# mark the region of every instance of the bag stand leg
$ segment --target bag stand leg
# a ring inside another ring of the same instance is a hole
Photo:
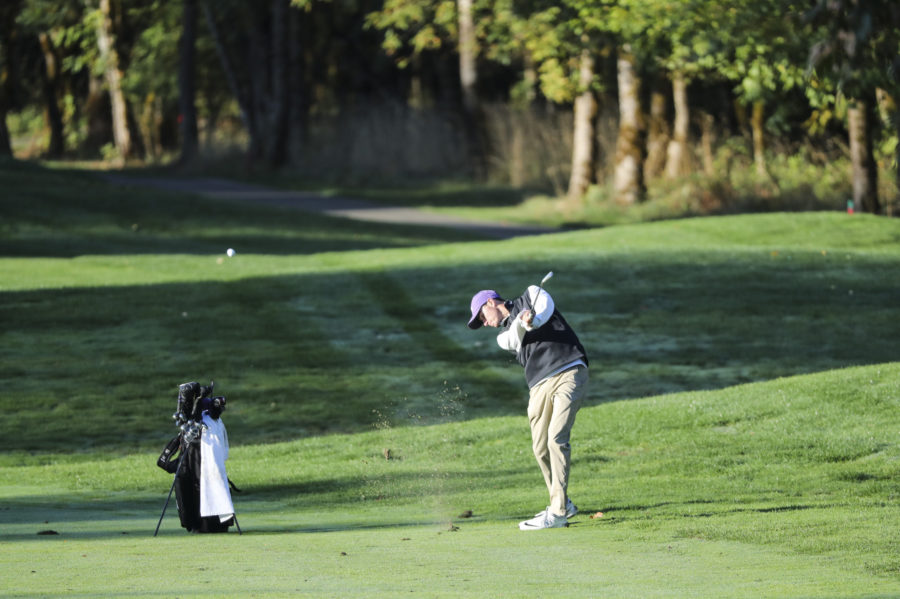
[[[172,493],[174,490],[184,459],[186,452],[183,452],[179,459],[178,466],[175,473],[172,485],[169,492],[160,517],[155,531],[153,536],[156,537],[157,535],[166,510],[171,498]]]

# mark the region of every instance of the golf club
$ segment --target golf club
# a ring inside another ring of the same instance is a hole
[[[534,300],[531,303],[531,311],[534,316],[534,312],[535,314],[534,304],[537,300],[540,294],[543,289],[543,285],[554,275],[553,271],[549,271],[543,278],[540,282],[538,291],[535,296]]]

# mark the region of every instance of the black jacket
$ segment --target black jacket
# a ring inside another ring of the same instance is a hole
[[[574,331],[568,324],[560,312],[555,309],[551,317],[540,327],[526,333],[522,341],[522,346],[517,355],[517,361],[524,367],[526,380],[529,388],[535,385],[555,371],[570,363],[581,360],[588,366],[588,360],[586,352]],[[505,301],[510,314],[504,329],[509,330],[514,318],[523,310],[531,310],[527,293],[514,300]]]

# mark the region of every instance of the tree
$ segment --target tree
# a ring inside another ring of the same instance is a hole
[[[595,129],[595,119],[598,109],[596,94],[601,85],[594,64],[608,40],[604,17],[606,9],[601,0],[566,0],[562,2],[539,2],[532,6],[532,11],[523,17],[522,38],[531,59],[537,67],[540,90],[547,99],[557,103],[573,103],[573,142],[570,177],[567,196],[571,198],[582,197],[590,185],[597,180]]]
[[[800,36],[805,31],[795,16],[802,13],[802,5],[796,0],[728,0],[726,15],[719,30],[723,42],[722,59],[718,63],[717,73],[736,83],[734,90],[738,101],[751,107],[751,130],[754,165],[758,176],[769,177],[765,156],[765,128],[767,107],[784,98],[787,92],[802,85],[805,50]]]
[[[583,48],[579,63],[578,94],[575,99],[573,113],[573,146],[571,164],[571,174],[567,193],[568,197],[575,199],[582,197],[595,178],[596,165],[595,160],[594,120],[597,114],[598,104],[595,94],[592,88],[594,80],[594,57],[592,51],[588,48]]]
[[[198,149],[198,139],[197,116],[195,101],[195,55],[197,12],[196,0],[183,0],[182,33],[179,42],[179,59],[178,76],[179,98],[179,111],[181,135],[181,164],[187,164],[195,159]]]
[[[650,85],[646,142],[646,156],[644,164],[644,181],[652,180],[663,172],[666,160],[666,151],[670,138],[671,130],[667,116],[668,95],[662,85],[669,81],[655,73],[652,76]]]
[[[49,35],[45,32],[39,32],[38,37],[43,58],[43,67],[41,71],[42,87],[45,100],[46,112],[46,117],[50,130],[50,140],[47,152],[48,156],[54,158],[60,158],[64,152],[64,126],[58,100],[60,81],[60,68],[57,53]]]
[[[366,16],[366,26],[380,30],[383,34],[382,48],[403,69],[410,67],[414,70],[413,77],[419,81],[424,57],[430,54],[437,56],[442,49],[453,49],[457,55],[458,74],[457,79],[459,100],[454,101],[461,109],[463,132],[470,157],[469,169],[476,174],[484,173],[483,163],[486,159],[485,138],[478,89],[478,60],[480,53],[477,23],[481,14],[490,14],[490,0],[478,3],[472,0],[386,0],[380,10],[371,12]],[[421,108],[425,103],[420,89],[413,88],[409,103]]]
[[[617,76],[619,100],[619,126],[616,148],[614,189],[616,202],[627,205],[643,201],[646,193],[646,183],[644,178],[646,150],[646,122],[642,100],[642,73],[652,72],[653,59],[663,48],[661,30],[656,28],[658,20],[664,16],[656,3],[645,0],[619,0],[610,11],[606,25],[616,37],[618,50],[617,63]],[[680,132],[676,125],[675,136]]]
[[[125,160],[132,156],[132,139],[128,123],[127,112],[127,105],[122,87],[123,74],[120,65],[119,53],[116,47],[116,34],[113,27],[112,10],[110,0],[98,0],[99,4],[93,16],[101,62],[111,103],[113,134],[116,149],[121,160]]]
[[[420,69],[426,56],[448,48],[456,51],[459,70],[457,81],[463,96],[475,94],[475,85],[477,81],[477,66],[475,62],[479,48],[473,30],[469,30],[469,20],[474,25],[477,21],[476,12],[484,9],[465,0],[459,6],[455,0],[385,0],[380,9],[366,13],[365,26],[380,31],[382,35],[382,49],[400,69]],[[460,26],[467,30],[462,34],[466,37],[464,44],[460,36]],[[415,104],[422,105],[419,99],[412,98]],[[422,73],[414,72],[413,77],[419,78]],[[469,102],[477,99],[470,96]]]
[[[287,36],[289,0],[274,0],[265,8],[253,8],[240,1],[216,2],[216,12],[212,10],[211,0],[202,0],[202,8],[231,91],[240,106],[241,116],[250,138],[247,156],[251,162],[261,161],[271,166],[281,166],[286,162],[288,143],[290,136],[288,114],[288,53]],[[246,26],[238,31],[220,24],[240,22]]]
[[[650,42],[644,45],[645,55],[668,75],[672,85],[673,117],[671,137],[666,150],[665,174],[669,178],[676,178],[689,173],[693,168],[693,158],[690,146],[691,107],[688,94],[690,82],[712,71],[720,55],[719,45],[722,34],[720,27],[721,16],[725,11],[716,6],[716,10],[710,10],[707,2],[700,0],[667,0],[661,3],[650,0],[640,0],[644,37]]]
[[[832,85],[848,99],[847,122],[850,147],[854,204],[862,210],[874,213],[880,212],[881,208],[877,192],[877,165],[874,158],[872,135],[877,89],[882,88],[894,91],[900,89],[900,52],[900,5],[891,0],[817,0],[815,7],[807,13],[807,21],[815,27],[815,41],[810,48],[809,63],[810,75],[826,85]]]
[[[628,205],[643,201],[646,190],[643,177],[644,129],[643,114],[640,103],[640,79],[637,73],[637,68],[631,45],[626,43],[620,46],[617,64],[619,99],[619,129],[616,149],[614,187],[616,202]]]
[[[672,136],[666,151],[666,164],[665,171],[668,178],[675,178],[690,172],[692,163],[689,145],[690,106],[687,93],[689,81],[683,69],[671,72],[672,82],[674,113]]]
[[[64,62],[69,49],[66,45],[67,34],[73,22],[82,18],[81,7],[76,7],[69,2],[51,2],[47,0],[24,0],[17,18],[15,35],[21,67],[16,83],[24,97],[28,98],[27,103],[41,103],[49,136],[49,143],[45,151],[46,155],[53,158],[61,158],[66,150],[66,122],[61,105],[66,101],[66,88],[71,85]]]
[[[610,8],[604,24],[616,37],[619,51],[618,69],[620,118],[620,128],[617,143],[617,196],[620,202],[631,203],[643,199],[645,186],[644,173],[656,174],[664,160],[666,175],[671,178],[687,174],[691,168],[691,154],[689,145],[690,105],[688,99],[688,87],[691,80],[710,68],[713,63],[715,17],[720,11],[709,10],[709,2],[697,0],[616,0]],[[641,82],[644,77],[651,77],[654,83],[651,95],[651,130],[647,131],[642,101]],[[659,86],[666,78],[670,81],[673,110],[672,128],[663,125],[665,102]]]
[[[149,160],[158,160],[171,153],[178,156],[183,144],[182,130],[190,126],[191,114],[181,106],[181,86],[184,75],[195,70],[190,66],[191,58],[183,59],[186,5],[182,2],[161,3],[156,0],[130,0],[121,25],[122,32],[118,37],[120,56],[123,61],[123,90],[130,110],[129,122],[137,127],[136,136],[140,137],[144,157]]]
[[[12,39],[15,34],[15,22],[21,8],[21,0],[16,0],[0,4],[0,157],[12,157],[12,147],[7,122],[7,113],[14,104],[16,79],[15,72],[15,49]]]
[[[458,42],[460,85],[462,91],[463,107],[469,118],[473,118],[478,112],[478,98],[476,86],[477,80],[476,58],[478,53],[476,35],[473,18],[472,0],[457,0],[458,26],[459,38]]]

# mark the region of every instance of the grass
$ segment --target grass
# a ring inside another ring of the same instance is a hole
[[[330,435],[277,443],[234,447],[229,473],[247,493],[235,497],[244,534],[186,540],[171,513],[158,539],[150,537],[167,486],[168,476],[152,467],[152,455],[96,456],[90,459],[54,458],[1,470],[4,541],[18,549],[4,554],[4,570],[27,590],[11,595],[73,594],[216,596],[391,596],[402,594],[449,596],[532,596],[551,592],[562,575],[567,580],[566,596],[659,597],[889,597],[899,592],[896,531],[898,455],[896,433],[900,367],[896,363],[783,379],[711,392],[693,392],[590,406],[579,415],[572,493],[583,509],[569,529],[525,537],[515,529],[515,520],[541,499],[521,415],[426,427],[394,426],[352,435]],[[160,584],[159,572],[187,550],[207,559],[183,565],[176,580]],[[59,531],[59,536],[36,536],[36,531]],[[383,448],[392,448],[394,459],[384,460]],[[114,575],[125,566],[129,576]]]
[[[4,221],[0,237],[0,382],[7,391],[0,395],[0,565],[8,596],[442,596],[527,597],[551,593],[582,597],[888,597],[900,595],[898,516],[900,367],[895,281],[900,273],[900,227],[894,220],[829,213],[751,215],[612,227],[496,242],[414,228],[358,225],[267,208],[212,204],[187,196],[120,191],[82,174],[0,164]],[[552,268],[551,291],[593,359],[591,388],[573,435],[572,495],[582,512],[567,530],[523,535],[514,525],[546,502],[529,448],[521,371],[494,348],[491,332],[466,330],[468,298],[485,285],[511,296]],[[214,379],[229,403],[225,416],[232,444],[228,474],[245,492],[234,497],[244,535],[185,536],[171,505],[158,539],[151,536],[172,478],[153,464],[174,429],[169,418],[179,382]],[[183,214],[188,223],[165,226],[167,214]],[[229,245],[243,248],[230,260],[222,252]],[[153,226],[131,230],[136,215]],[[315,251],[315,234],[329,251]]]

